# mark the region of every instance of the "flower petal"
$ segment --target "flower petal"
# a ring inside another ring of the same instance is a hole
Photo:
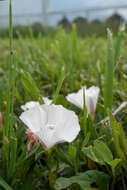
[[[34,134],[42,143],[48,149],[55,145],[56,144],[63,142],[71,142],[75,139],[78,134],[80,130],[80,127],[78,122],[78,118],[74,112],[67,109],[60,105],[55,105],[53,104],[49,105],[43,104],[45,105],[41,105],[35,106],[29,110],[26,111],[21,114],[20,118],[28,127]]]
[[[50,105],[52,102],[53,101],[46,97],[43,97],[44,102],[46,105]]]
[[[60,125],[62,126],[57,125],[56,136],[60,138],[62,141],[71,142],[76,138],[80,131],[80,127],[77,115],[76,116],[75,112],[68,110],[64,108],[63,109],[63,114],[64,122]]]
[[[76,93],[72,93],[67,96],[66,95],[67,100],[81,109],[83,109],[83,90],[85,87],[85,98],[87,110],[88,114],[94,114],[96,107],[97,102],[100,90],[99,87],[97,87],[93,86],[87,89],[86,88],[85,86],[83,87]]]
[[[94,111],[96,109],[96,105],[97,103],[100,90],[99,87],[93,86],[87,89],[87,93],[86,93],[88,97],[92,99],[94,107]]]
[[[21,109],[24,111],[28,110],[32,108],[37,105],[37,106],[40,105],[39,102],[35,101],[30,101],[28,102],[24,105],[21,106]],[[46,105],[50,105],[52,102],[53,101],[46,97],[43,97],[44,102]]]
[[[40,105],[39,102],[33,101],[29,101],[31,102],[28,102],[24,105],[21,106],[21,109],[24,111],[28,110],[32,108],[37,105],[37,106]]]
[[[42,110],[40,105],[36,106],[38,105],[35,106],[32,108],[22,113],[19,118],[23,121],[32,132],[36,135],[36,132],[41,132],[39,131],[43,132],[42,129],[44,128],[41,126],[44,126],[47,120],[47,115],[46,113],[43,109]]]
[[[67,109],[60,105],[53,105],[49,106],[43,105],[42,106],[46,111],[47,109],[48,119],[47,128],[47,132],[44,133],[48,135],[46,136],[50,136],[50,141],[48,138],[48,148],[49,146],[51,147],[55,145],[56,144],[63,142],[72,142],[77,136],[80,130],[80,126],[78,120],[78,118],[74,112]],[[50,131],[49,126],[52,126],[52,128]],[[49,133],[50,135],[47,134]]]
[[[72,93],[66,96],[66,99],[71,103],[75,105],[81,109],[83,109],[83,88],[86,88],[84,87],[81,89],[76,93]]]

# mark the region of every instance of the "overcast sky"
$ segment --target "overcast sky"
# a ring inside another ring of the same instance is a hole
[[[83,9],[99,7],[104,7],[116,5],[127,5],[127,0],[46,0],[49,1],[48,11],[54,11],[72,9]],[[13,14],[16,15],[34,14],[37,15],[42,14],[42,0],[12,0],[13,8]],[[93,19],[103,19],[113,14],[114,13],[113,10],[107,10],[103,11],[91,13],[90,13],[88,18],[88,15],[85,15],[85,13],[82,13],[77,15],[73,15],[68,17],[71,21],[72,20],[77,16],[85,16],[90,20]],[[5,0],[0,2],[0,15],[8,15],[8,4],[9,0]],[[121,14],[127,21],[127,9],[123,9],[119,11],[116,11]],[[56,23],[64,15],[57,16],[59,15],[55,16],[52,16],[51,21],[52,22]]]
[[[118,5],[127,5],[127,0],[50,0],[49,10],[52,11],[58,10],[75,9],[79,9],[79,8],[83,9],[99,7],[120,6]],[[89,15],[89,19],[87,14],[86,16],[89,20],[96,19],[104,19],[113,14],[115,12],[112,10],[106,10],[104,11],[97,12],[91,13]],[[127,9],[122,9],[116,12],[120,14],[126,19],[127,19]],[[73,15],[68,18],[71,20],[73,20],[75,16],[79,16],[77,15]],[[84,15],[80,14],[80,16],[85,16],[85,13]]]
[[[127,6],[127,1],[125,0],[50,0],[50,9],[53,10],[71,9],[74,8],[81,8],[85,7],[83,8],[94,7],[99,7],[103,6],[104,8],[104,6],[119,5],[126,4]]]
[[[71,9],[82,8],[99,7],[109,6],[116,5],[127,5],[127,0],[46,0],[49,1],[49,10],[54,11],[58,10]],[[12,0],[13,6],[13,12],[16,13],[37,13],[42,11],[42,1],[44,0]],[[7,7],[8,3],[9,0],[5,0],[0,2],[0,13],[7,13],[8,11]]]

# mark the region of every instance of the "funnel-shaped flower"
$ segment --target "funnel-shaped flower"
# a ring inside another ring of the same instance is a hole
[[[89,114],[93,115],[96,109],[96,106],[99,94],[100,89],[97,87],[93,86],[87,89],[86,88],[85,86],[83,87],[76,93],[72,93],[67,96],[66,97],[67,100],[81,109],[83,109],[83,89],[85,89],[85,100],[88,114]]]
[[[79,121],[78,123],[78,118],[74,112],[67,109],[60,105],[45,105],[47,104],[41,105],[36,105],[30,109],[26,111],[21,114],[20,118],[27,126],[31,131],[41,142],[44,146],[48,149],[52,147],[56,144],[63,142],[71,142],[75,139],[78,134],[80,130]]]
[[[37,105],[37,106],[40,105],[39,102],[35,101],[32,101],[28,102],[24,105],[21,106],[22,110],[25,111],[30,109]],[[43,97],[44,102],[46,105],[50,105],[52,102],[53,101],[46,97]]]

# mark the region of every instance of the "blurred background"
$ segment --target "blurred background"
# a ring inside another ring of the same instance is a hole
[[[12,0],[13,12],[14,38],[18,36],[18,34],[27,35],[28,30],[28,26],[31,26],[33,31],[34,36],[38,36],[39,32],[46,34],[50,32],[54,32],[57,27],[59,26],[63,27],[67,32],[71,31],[73,22],[77,27],[78,34],[82,36],[88,36],[92,35],[101,36],[106,36],[106,28],[108,27],[112,29],[114,33],[117,33],[120,24],[125,23],[126,25],[127,19],[127,1],[123,0],[35,0],[37,1],[29,0]],[[9,0],[0,0],[0,36],[4,37],[8,36],[8,20],[9,15],[8,14],[8,10]]]

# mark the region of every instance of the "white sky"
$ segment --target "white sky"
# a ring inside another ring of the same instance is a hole
[[[104,6],[119,5],[124,4],[124,5],[126,4],[127,6],[127,1],[125,0],[50,0],[50,9],[53,10],[71,9],[76,8],[81,8],[85,7],[83,8],[94,7],[99,7]]]
[[[83,9],[92,7],[92,8],[96,7],[100,7],[116,5],[127,5],[127,0],[46,0],[49,1],[49,11],[54,11],[70,9],[78,9],[82,8]],[[31,14],[35,15],[43,13],[42,12],[42,0],[12,0],[13,10],[13,15],[20,15]],[[112,10],[106,10],[108,11],[97,12],[93,14],[90,14],[89,20],[90,19],[102,18],[102,19],[111,15],[112,14],[113,14]],[[0,1],[0,16],[3,15],[8,15],[8,8],[9,0],[4,0],[6,1]],[[58,16],[53,16],[51,20],[52,23],[56,23],[62,16],[62,15],[60,16],[56,15]],[[120,14],[124,16],[123,17],[127,19],[127,9],[124,9],[119,11]],[[75,16],[85,16],[85,14],[83,15],[79,14],[81,15],[74,15],[69,17],[70,20],[73,20]],[[33,19],[32,17],[31,19]]]
[[[127,6],[127,0],[46,0],[49,1],[49,10],[53,11],[57,10],[72,9],[80,8],[97,7],[106,6],[117,5],[121,5],[126,4]],[[13,13],[16,14],[34,13],[33,14],[41,13],[42,9],[42,0],[12,0],[13,6]],[[0,14],[8,14],[8,4],[9,0],[5,0],[0,2]]]

